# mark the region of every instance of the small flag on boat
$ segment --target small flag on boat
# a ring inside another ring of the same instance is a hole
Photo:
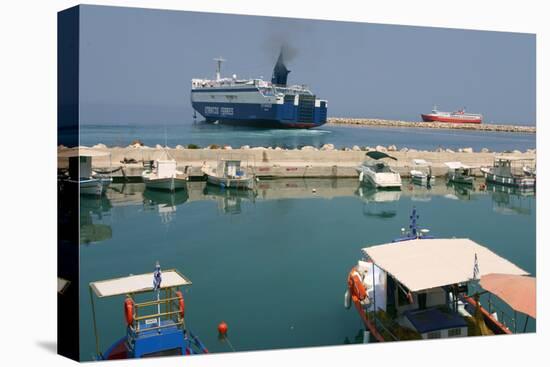
[[[161,274],[161,270],[159,262],[157,260],[154,273],[153,286],[155,291],[160,289],[161,284],[162,280]]]
[[[479,268],[477,254],[476,252],[474,262],[473,274],[473,278],[474,280],[478,280],[479,278]]]

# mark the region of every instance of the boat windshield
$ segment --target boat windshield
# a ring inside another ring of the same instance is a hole
[[[380,162],[372,160],[366,160],[363,164],[363,165],[368,167],[374,171],[375,173],[379,173],[392,172],[392,171],[388,165],[382,162]]]

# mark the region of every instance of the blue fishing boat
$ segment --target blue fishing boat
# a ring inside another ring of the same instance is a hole
[[[154,272],[93,282],[89,284],[95,334],[97,359],[102,360],[109,360],[165,356],[200,354],[208,353],[207,349],[197,336],[190,331],[185,322],[185,304],[183,294],[180,289],[192,285],[191,281],[176,270],[161,271],[158,262]],[[126,334],[116,341],[104,352],[100,352],[99,341],[99,335],[96,322],[94,296],[99,299],[127,295],[123,305],[126,328]]]

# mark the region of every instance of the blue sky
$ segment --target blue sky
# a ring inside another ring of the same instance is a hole
[[[281,45],[286,44],[291,53],[287,65],[290,70],[289,83],[308,84],[319,97],[329,100],[329,116],[362,117],[411,120],[418,120],[420,113],[430,111],[434,103],[442,110],[453,110],[465,106],[469,112],[483,113],[487,122],[535,125],[536,119],[535,34],[526,34],[311,20],[96,6],[81,6],[80,88],[80,115],[82,124],[191,123],[190,84],[193,77],[214,77],[215,67],[213,57],[222,56],[226,59],[221,74],[269,79]]]

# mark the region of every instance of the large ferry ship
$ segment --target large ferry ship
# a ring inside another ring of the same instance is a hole
[[[286,67],[281,53],[274,68],[271,82],[260,79],[238,79],[235,74],[228,78],[221,78],[221,66],[224,59],[220,58],[214,59],[217,63],[216,78],[212,80],[206,79],[192,79],[191,99],[192,107],[209,122],[214,122],[270,128],[311,128],[320,126],[326,123],[327,117],[327,101],[317,98],[306,85],[287,85],[287,78],[290,71]]]
[[[471,123],[482,124],[482,115],[480,114],[466,113],[464,108],[453,112],[446,112],[438,111],[435,105],[433,109],[430,114],[421,114],[422,120],[425,122],[437,122],[460,123]]]

